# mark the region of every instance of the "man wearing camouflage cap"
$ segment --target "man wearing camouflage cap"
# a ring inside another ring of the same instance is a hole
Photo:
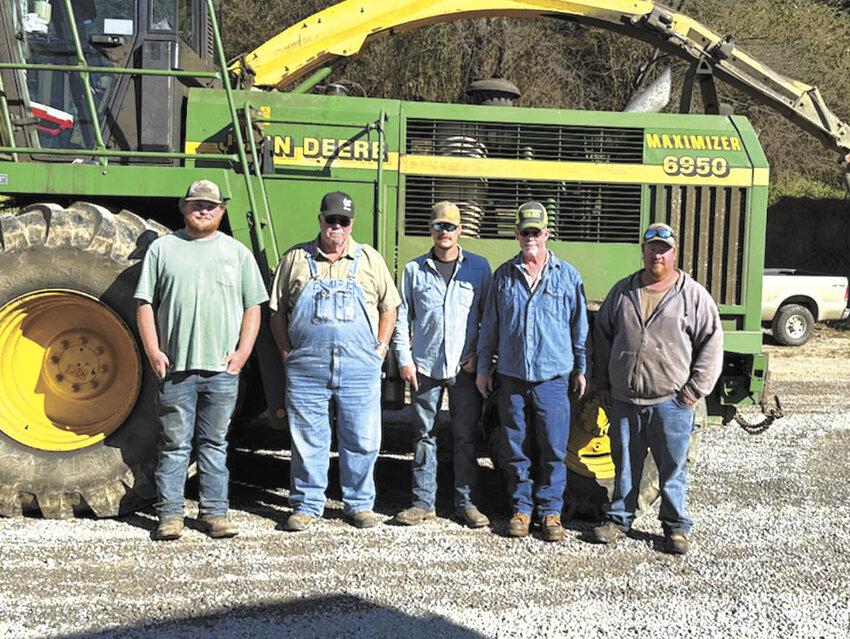
[[[581,276],[575,268],[545,248],[550,235],[547,211],[540,202],[527,202],[518,208],[515,233],[521,252],[497,269],[485,308],[478,346],[478,388],[485,397],[494,389],[490,370],[494,357],[498,355],[499,407],[502,461],[505,465],[513,513],[508,529],[510,537],[528,536],[532,513],[536,509],[543,540],[558,541],[565,537],[560,518],[567,477],[565,463],[570,417],[570,376],[574,375],[571,389],[581,397],[585,389],[586,343],[588,328],[586,305]],[[539,470],[533,480],[531,471],[533,464]]]
[[[183,532],[184,486],[194,438],[197,442],[197,460],[200,489],[199,512],[201,528],[212,537],[233,537],[239,530],[227,517],[228,505],[227,433],[236,404],[239,374],[252,350],[260,325],[260,305],[269,299],[255,259],[245,246],[218,230],[227,206],[217,184],[205,179],[193,182],[179,204],[185,228],[155,240],[146,251],[135,296],[138,301],[137,321],[144,349],[154,372],[159,380],[158,411],[161,429],[158,464],[154,474],[157,491],[156,509],[160,523],[153,537],[162,540],[178,539]]]
[[[402,274],[401,293],[402,298],[392,344],[403,378],[411,384],[414,436],[414,459],[412,469],[413,506],[395,515],[397,523],[415,525],[434,518],[437,483],[437,448],[436,423],[444,392],[448,392],[454,442],[454,496],[455,516],[461,523],[474,528],[487,526],[490,520],[474,505],[473,497],[478,471],[475,436],[481,412],[481,397],[475,386],[476,354],[480,318],[492,278],[489,264],[484,258],[463,250],[458,243],[462,230],[460,212],[456,204],[443,200],[433,206],[429,230],[434,244],[430,251],[407,264]]]
[[[676,235],[671,227],[663,223],[653,223],[645,230],[642,247],[643,269],[618,282],[609,293],[595,318],[593,379],[600,396],[600,403],[609,411],[611,454],[615,467],[615,482],[611,503],[606,506],[605,522],[593,530],[593,539],[600,543],[612,543],[630,529],[635,517],[644,461],[649,446],[658,468],[661,503],[659,516],[665,535],[665,551],[683,555],[689,548],[688,536],[692,523],[685,509],[687,486],[687,454],[694,423],[694,403],[711,392],[721,372],[723,358],[723,334],[717,307],[706,289],[677,267]]]

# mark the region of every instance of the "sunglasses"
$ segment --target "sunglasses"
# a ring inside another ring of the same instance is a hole
[[[527,237],[531,236],[534,237],[538,237],[542,233],[541,229],[532,228],[530,229],[525,229],[520,231],[519,234],[523,237]]]
[[[433,230],[437,232],[442,232],[444,231],[450,233],[454,232],[458,227],[457,225],[451,223],[443,222],[437,222],[432,224]]]
[[[658,228],[656,229],[649,229],[644,233],[643,237],[644,241],[648,241],[655,238],[664,239],[668,239],[673,237],[674,235],[673,231],[665,228]]]
[[[329,226],[333,226],[338,225],[342,227],[348,227],[351,222],[351,218],[345,216],[337,215],[324,216],[325,223]]]

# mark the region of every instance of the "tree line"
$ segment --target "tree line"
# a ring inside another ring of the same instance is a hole
[[[674,75],[673,96],[665,111],[676,112],[688,63],[663,55],[651,44],[608,31],[564,21],[544,19],[488,18],[432,26],[392,35],[369,45],[359,58],[338,63],[327,81],[347,84],[356,95],[436,102],[466,102],[466,88],[474,79],[507,78],[522,90],[517,106],[618,111],[669,65]],[[799,0],[792,3],[769,0],[679,0],[666,3],[719,33],[729,34],[756,59],[788,77],[819,87],[827,104],[842,121],[850,121],[850,110],[843,99],[850,91],[847,62],[850,51],[850,0]],[[771,164],[771,200],[787,195],[801,197],[845,197],[837,155],[767,106],[718,81],[719,99],[752,121]],[[222,27],[225,49],[230,58],[249,52],[291,25],[335,3],[325,0],[223,0]],[[697,112],[702,108],[697,90],[691,111]]]

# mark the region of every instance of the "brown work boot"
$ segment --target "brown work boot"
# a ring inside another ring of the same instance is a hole
[[[561,522],[560,516],[556,514],[552,514],[544,516],[540,524],[541,526],[542,538],[546,541],[559,541],[564,539],[565,534]]]
[[[489,518],[478,510],[475,506],[466,509],[460,508],[456,510],[455,515],[458,520],[463,524],[471,528],[479,528],[488,526],[490,522]]]
[[[670,554],[674,554],[683,555],[687,553],[689,549],[689,542],[687,536],[683,533],[679,531],[672,531],[665,533],[665,551]]]
[[[297,511],[290,515],[286,523],[286,529],[293,532],[298,532],[306,530],[315,520],[316,518],[308,514]]]
[[[396,514],[394,521],[400,524],[408,526],[412,526],[421,524],[428,520],[432,520],[436,518],[436,513],[432,510],[426,510],[419,507],[413,506]]]
[[[214,516],[212,517],[205,517],[200,519],[201,528],[210,538],[227,538],[236,536],[239,532],[237,525],[229,520],[226,516]]]
[[[154,533],[154,539],[161,541],[175,540],[180,538],[183,534],[184,524],[182,516],[175,516],[167,518],[160,522]]]
[[[531,521],[530,514],[516,512],[509,521],[508,531],[508,535],[512,537],[524,537],[528,535]]]
[[[612,543],[625,534],[623,531],[612,522],[608,521],[601,525],[594,528],[592,536],[595,542],[603,544],[608,544]]]
[[[361,511],[354,513],[348,517],[349,523],[356,528],[363,529],[374,527],[380,524],[380,521],[375,513],[369,510],[365,511]]]

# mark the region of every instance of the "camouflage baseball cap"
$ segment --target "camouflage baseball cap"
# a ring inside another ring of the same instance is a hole
[[[538,202],[534,201],[530,201],[521,205],[517,210],[516,227],[520,230],[528,228],[544,229],[548,227],[548,217],[547,212],[544,206]]]
[[[222,196],[219,186],[210,180],[202,179],[195,181],[190,185],[184,198],[184,201],[207,201],[220,204],[226,200]]]

